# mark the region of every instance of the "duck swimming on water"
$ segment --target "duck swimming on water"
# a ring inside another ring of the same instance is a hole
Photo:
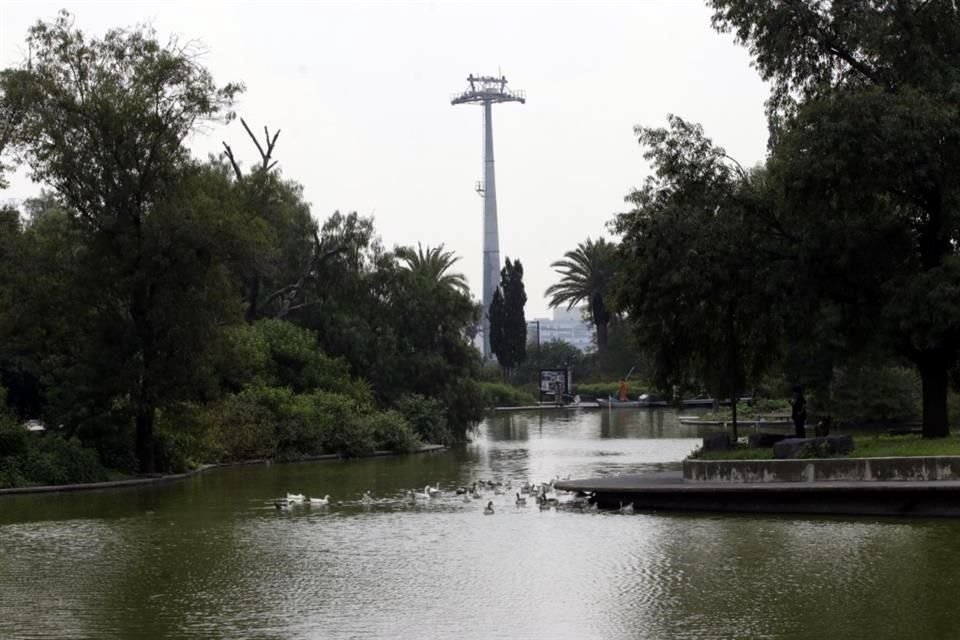
[[[495,511],[494,512],[493,502],[491,501],[490,500],[484,510],[484,515],[494,515]]]

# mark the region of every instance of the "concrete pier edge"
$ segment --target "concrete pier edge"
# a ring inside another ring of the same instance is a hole
[[[748,461],[684,461],[684,470],[604,477],[556,482],[556,489],[585,493],[604,510],[632,503],[636,511],[674,511],[836,515],[844,516],[947,517],[960,517],[960,456],[932,456],[931,457],[823,459]],[[684,475],[707,462],[726,464],[727,479],[690,480]],[[780,472],[764,476],[755,463],[774,463],[784,471],[800,475],[801,479],[790,481],[770,479]],[[837,471],[836,462],[846,463],[850,469],[870,469],[871,479],[854,479],[830,476]]]

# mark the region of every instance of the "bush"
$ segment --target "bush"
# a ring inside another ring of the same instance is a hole
[[[46,433],[42,435],[34,434],[27,434],[26,445],[17,455],[0,456],[0,487],[8,487],[32,484],[59,484],[82,483],[102,481],[108,478],[106,470],[100,463],[96,450],[83,447],[76,438],[67,439],[58,434]]]
[[[25,453],[29,447],[29,443],[28,439],[30,435],[26,430],[10,421],[8,424],[0,424],[0,458],[11,456],[19,456]]]
[[[399,399],[396,403],[395,409],[407,420],[414,433],[422,442],[437,444],[449,444],[451,439],[443,404],[437,400],[416,394],[410,394]]]
[[[482,382],[480,385],[484,406],[491,408],[499,406],[515,406],[534,405],[538,403],[538,399],[534,395],[530,393],[505,384],[498,383]]]
[[[830,411],[835,418],[864,422],[873,422],[905,421],[916,418],[919,413],[920,391],[920,382],[916,372],[911,369],[901,367],[870,365],[859,365],[838,370],[835,375]]]
[[[445,389],[441,400],[446,410],[447,429],[454,440],[465,440],[469,430],[474,429],[484,417],[485,409],[484,396],[481,384],[470,378],[462,377],[456,379]]]
[[[366,423],[365,428],[372,436],[375,448],[379,450],[387,450],[399,453],[411,452],[419,448],[421,444],[414,433],[409,423],[399,412],[391,410],[384,412],[374,413],[360,419]]]
[[[619,381],[613,382],[606,382],[586,384],[574,384],[574,393],[583,396],[589,396],[597,398],[604,398],[612,397],[617,398],[619,393]],[[645,387],[636,382],[627,381],[627,393],[630,398],[635,398],[638,396],[649,392]]]

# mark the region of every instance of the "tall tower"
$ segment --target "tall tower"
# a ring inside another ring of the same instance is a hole
[[[469,86],[467,90],[453,97],[451,101],[451,105],[466,104],[481,104],[484,109],[484,180],[476,184],[476,191],[484,199],[483,264],[482,298],[483,302],[483,354],[485,361],[492,357],[490,345],[489,315],[490,305],[499,281],[500,264],[493,141],[492,122],[492,103],[513,102],[526,103],[523,92],[506,90],[507,81],[505,77],[475,76],[471,74],[467,79]]]

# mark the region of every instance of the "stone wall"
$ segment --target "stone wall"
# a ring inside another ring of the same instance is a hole
[[[683,476],[685,480],[696,482],[762,483],[771,482],[890,481],[915,481],[960,480],[960,456],[931,456],[930,457],[793,459],[785,460],[704,460],[688,459],[683,462]]]

